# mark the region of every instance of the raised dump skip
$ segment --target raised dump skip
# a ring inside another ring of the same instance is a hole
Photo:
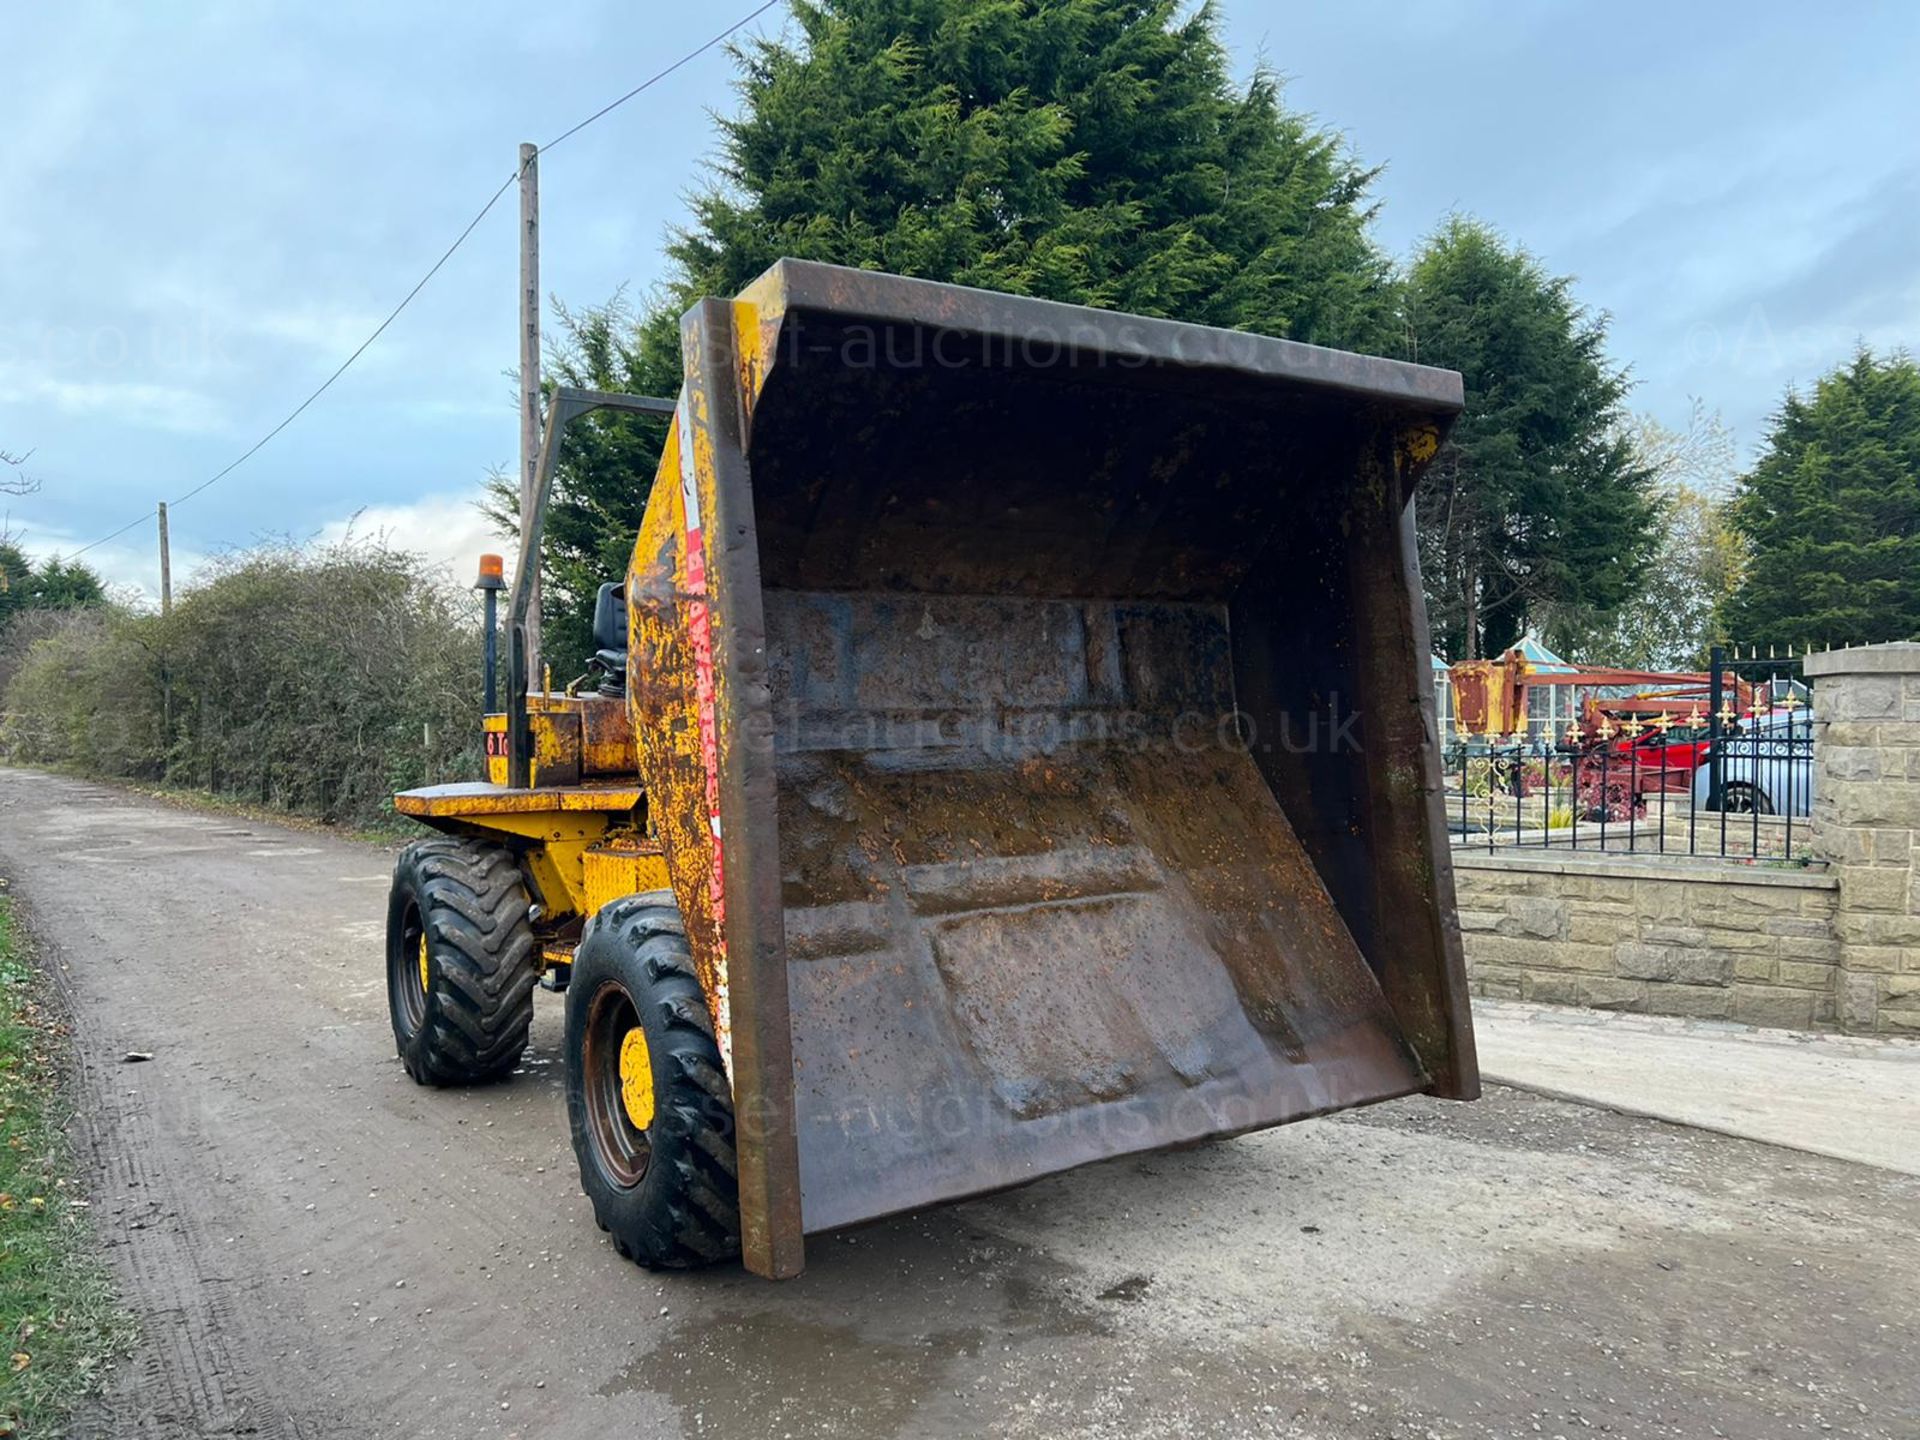
[[[689,315],[689,388],[635,558],[632,677],[643,770],[684,914],[721,917],[689,929],[733,1069],[747,1263],[770,1274],[798,1269],[798,1234],[1003,1186],[1089,1161],[1419,1091],[1470,1097],[1477,1087],[1440,822],[1425,633],[1407,526],[1410,484],[1460,403],[1457,376],[1309,347],[784,261],[733,307],[707,305]]]

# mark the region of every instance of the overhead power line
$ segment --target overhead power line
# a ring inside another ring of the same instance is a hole
[[[176,505],[200,493],[237,468],[274,438],[326,391],[383,333],[439,271],[518,177],[516,173],[510,175],[491,196],[423,276],[356,349],[313,391],[284,418],[236,459],[170,503]]]
[[[73,552],[69,559],[76,559],[81,555],[122,535],[153,518],[152,514],[143,514],[112,532]]]
[[[521,178],[518,166],[490,196],[426,272],[346,359],[293,409],[234,460],[169,503],[174,507],[200,494],[248,461],[306,411],[369,349],[451,259],[505,193]],[[547,142],[540,151],[553,149],[725,41],[784,0],[768,0],[696,48]],[[151,511],[71,553],[74,559],[155,518]]]
[[[542,149],[550,150],[634,98],[703,54],[723,43],[738,31],[785,0],[766,0],[761,5],[698,47],[551,140]]]

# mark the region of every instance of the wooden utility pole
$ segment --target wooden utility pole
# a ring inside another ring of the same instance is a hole
[[[159,502],[157,510],[160,565],[160,595],[162,616],[170,613],[172,596],[168,509],[166,502]]]
[[[520,278],[521,496],[520,519],[522,535],[529,533],[534,517],[536,474],[540,444],[541,372],[537,146],[524,142],[520,147]],[[540,684],[542,611],[537,554],[528,580],[530,600],[526,616],[528,649],[525,673],[531,686]]]
[[[158,536],[160,560],[160,588],[161,612],[163,617],[170,614],[172,599],[169,519],[167,502],[159,502],[157,506]],[[160,658],[160,674],[162,693],[162,753],[171,745],[172,732],[171,721],[172,700],[170,668],[164,651]]]

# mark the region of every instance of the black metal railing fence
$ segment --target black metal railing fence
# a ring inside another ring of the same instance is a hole
[[[1726,705],[1710,725],[1702,712],[1603,719],[1591,735],[1572,725],[1557,735],[1456,735],[1444,756],[1449,819],[1458,843],[1700,855],[1805,863],[1808,857],[1814,783],[1812,710],[1794,690],[1739,712]]]

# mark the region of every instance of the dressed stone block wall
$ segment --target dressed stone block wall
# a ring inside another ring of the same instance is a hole
[[[1841,1020],[1851,1030],[1920,1033],[1920,766],[1920,644],[1891,644],[1808,656],[1804,670],[1815,686],[1813,835],[1816,851],[1827,859],[1840,887],[1838,934],[1842,949]]]
[[[1460,919],[1472,990],[1489,996],[1804,1028],[1834,1027],[1839,1019],[1838,882],[1823,871],[1780,869],[1669,857],[1491,854],[1463,849],[1454,855]]]

